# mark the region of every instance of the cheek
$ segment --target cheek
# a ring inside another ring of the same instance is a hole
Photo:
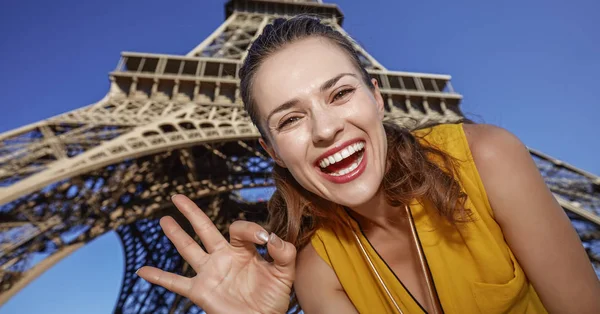
[[[356,95],[355,98],[350,101],[347,106],[340,106],[340,112],[341,116],[346,118],[349,120],[354,121],[362,127],[368,128],[374,126],[381,124],[381,119],[379,119],[379,112],[377,109],[377,105],[373,97],[368,97],[370,96],[363,93],[359,94],[361,95]]]
[[[303,126],[285,134],[278,135],[275,140],[277,145],[277,150],[279,158],[285,163],[288,168],[292,167],[293,168],[297,167],[299,164],[306,163],[306,153],[311,143],[311,138],[309,133],[305,131],[305,127]]]
[[[282,136],[279,140],[281,141],[280,148],[280,158],[285,164],[288,170],[294,178],[301,186],[310,191],[314,192],[311,188],[310,179],[309,179],[312,169],[311,160],[308,160],[307,152],[309,151],[312,140],[309,132],[301,131],[299,132],[291,132],[289,136]]]

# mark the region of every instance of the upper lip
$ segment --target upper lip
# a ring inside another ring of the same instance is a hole
[[[360,138],[356,138],[341,143],[332,148],[328,150],[318,157],[315,161],[315,165],[318,165],[320,161],[327,157],[332,155],[342,150],[350,145],[355,143],[364,141],[364,140]]]

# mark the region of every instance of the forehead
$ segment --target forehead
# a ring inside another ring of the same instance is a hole
[[[254,78],[253,87],[253,95],[259,114],[263,118],[273,109],[279,105],[294,98],[302,98],[318,91],[322,83],[341,73],[353,73],[361,76],[346,52],[328,39],[320,37],[312,37],[297,41],[284,47],[264,60]]]

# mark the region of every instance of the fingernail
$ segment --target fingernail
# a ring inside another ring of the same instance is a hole
[[[269,242],[276,248],[281,249],[284,247],[284,243],[275,233],[271,233],[270,237],[269,238]]]
[[[138,273],[141,268],[139,269],[137,269],[135,273],[137,276],[138,274]]]
[[[256,237],[264,243],[267,243],[269,241],[269,237],[268,233],[262,230],[257,232],[256,233]]]
[[[171,200],[173,200],[175,196],[179,195],[178,194],[174,194],[171,196]]]

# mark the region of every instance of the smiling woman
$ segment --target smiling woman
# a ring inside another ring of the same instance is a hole
[[[466,124],[439,125],[413,132],[384,122],[384,104],[377,80],[371,79],[360,63],[351,41],[315,18],[302,16],[286,20],[279,19],[267,26],[251,47],[240,73],[242,96],[246,109],[262,135],[260,142],[276,163],[273,173],[277,189],[269,203],[269,233],[256,223],[237,221],[230,226],[230,243],[224,239],[205,214],[183,195],[174,196],[173,202],[191,222],[205,247],[205,252],[169,216],[161,219],[161,226],[182,255],[197,272],[195,278],[187,278],[145,266],[137,273],[145,279],[189,298],[209,313],[285,313],[293,288],[304,313],[547,313],[600,313],[600,286],[578,238],[565,214],[549,192],[524,146],[511,133],[493,126]],[[257,253],[255,244],[266,245],[273,262],[268,262]]]

